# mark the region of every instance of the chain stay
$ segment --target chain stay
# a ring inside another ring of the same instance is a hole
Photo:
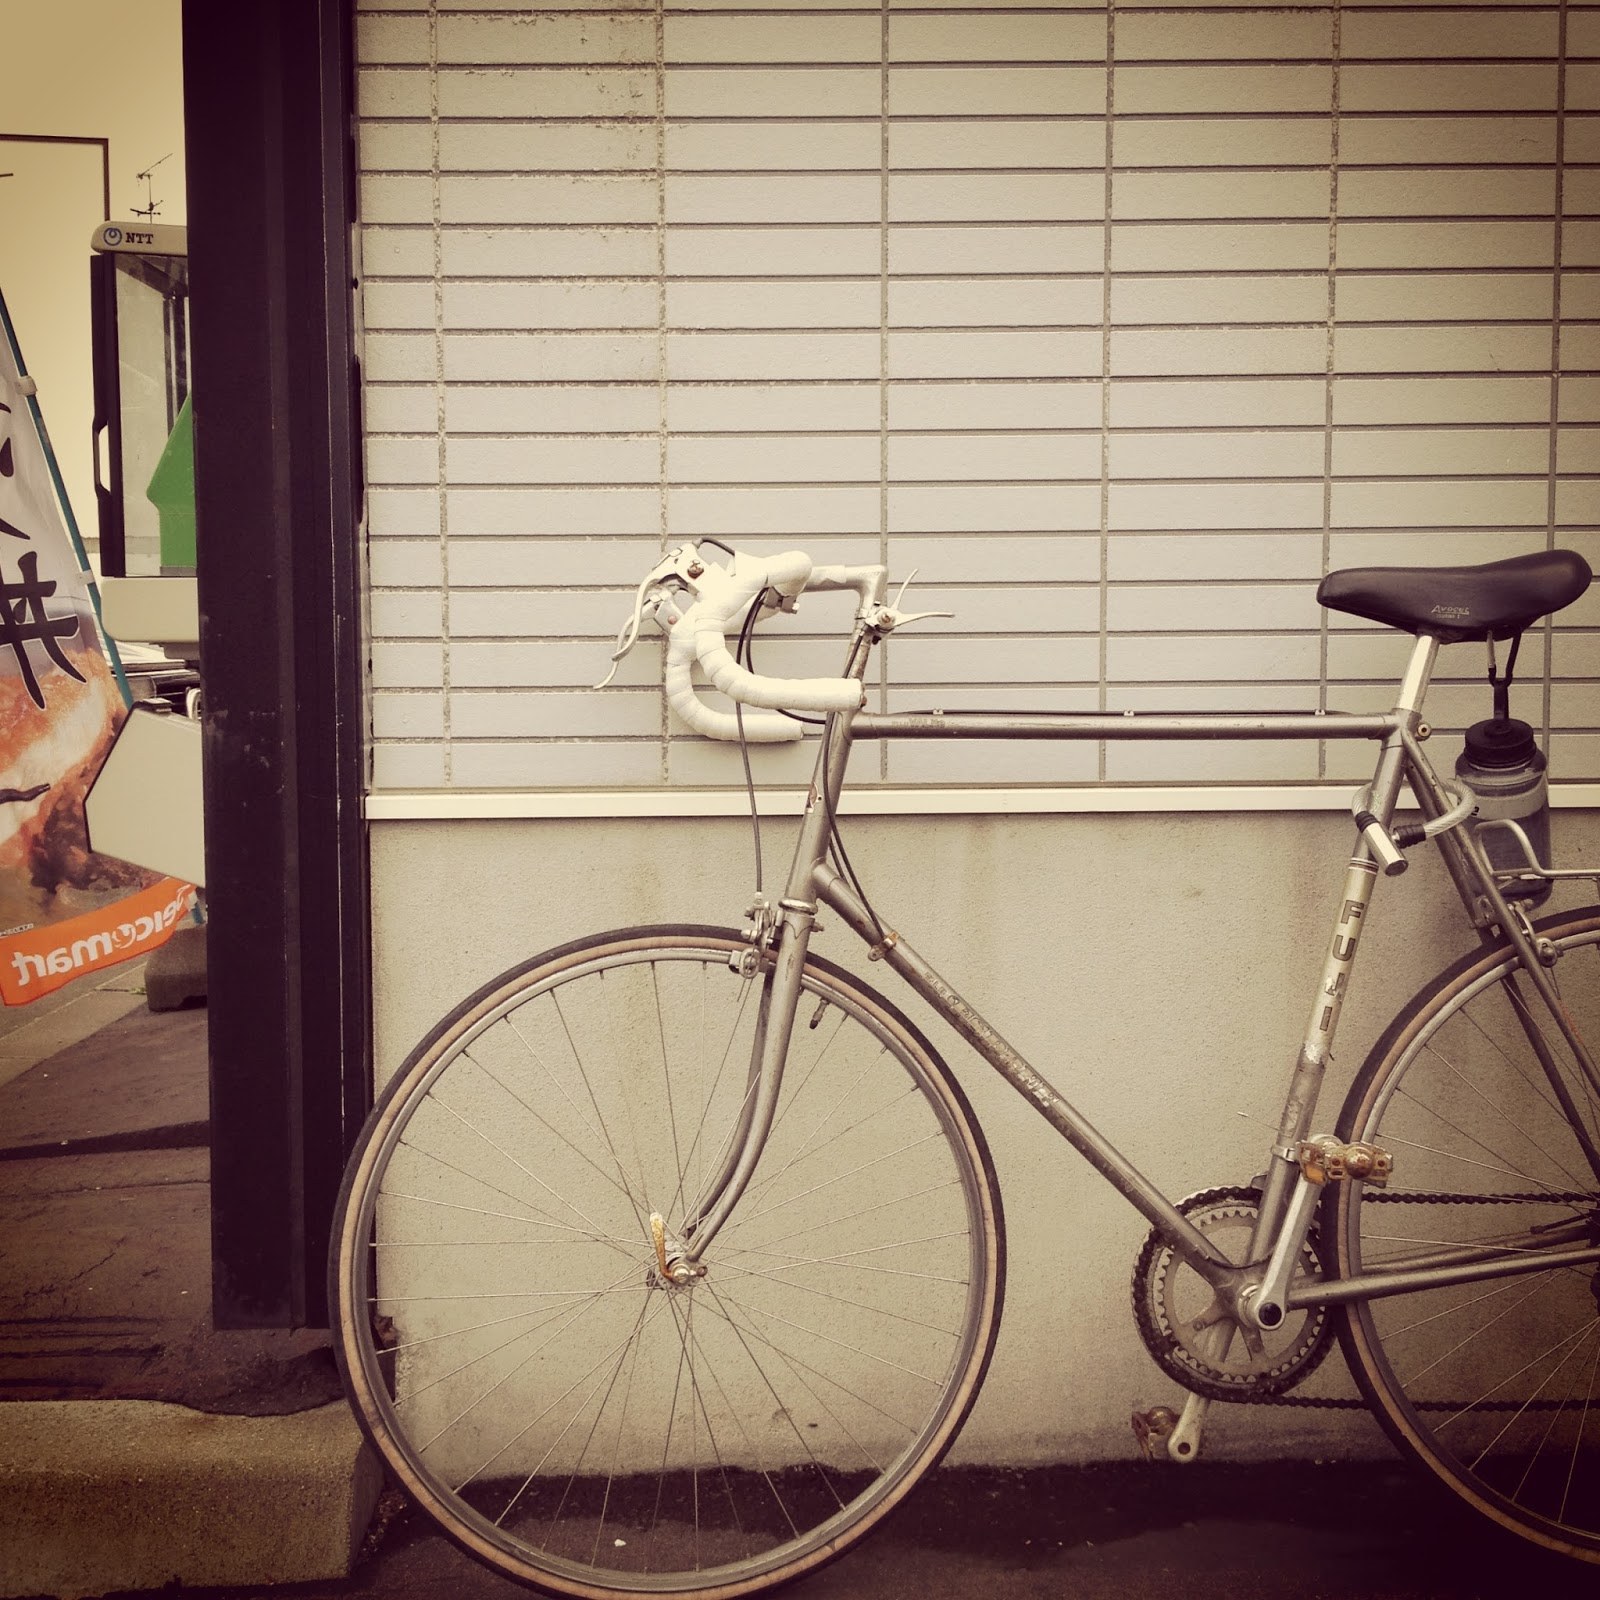
[[[1362,1194],[1362,1203],[1502,1204],[1547,1203],[1562,1204],[1593,1203],[1598,1197],[1590,1192],[1532,1192],[1483,1195],[1442,1192],[1373,1192],[1369,1190]],[[1282,1406],[1318,1409],[1366,1410],[1366,1402],[1357,1398],[1311,1397],[1288,1393],[1280,1394],[1246,1392],[1228,1397],[1229,1403]],[[1509,1400],[1480,1402],[1474,1409],[1491,1412],[1552,1409],[1561,1402],[1520,1402]],[[1414,1401],[1415,1410],[1423,1411],[1452,1411],[1461,1409],[1465,1401]]]

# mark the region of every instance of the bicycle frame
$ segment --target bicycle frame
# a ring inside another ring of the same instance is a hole
[[[758,1027],[742,1119],[721,1168],[685,1216],[678,1255],[698,1264],[752,1178],[770,1129],[800,994],[800,980],[819,904],[828,907],[950,1024],[1087,1162],[1136,1208],[1239,1317],[1270,1329],[1290,1310],[1597,1262],[1600,1252],[1582,1222],[1549,1242],[1574,1248],[1510,1258],[1485,1247],[1444,1251],[1409,1266],[1330,1282],[1292,1284],[1294,1269],[1323,1190],[1300,1167],[1296,1147],[1311,1134],[1313,1117],[1381,861],[1372,839],[1386,843],[1403,786],[1408,786],[1426,822],[1444,820],[1454,798],[1421,749],[1429,733],[1420,711],[1439,648],[1437,639],[1417,637],[1391,712],[1380,714],[925,713],[839,712],[828,717],[786,888],[770,931],[757,927],[751,957],[766,964],[762,1026]],[[1273,1145],[1246,1268],[1228,1261],[1155,1185],[1048,1082],[967,1000],[899,935],[881,927],[873,912],[826,862],[838,800],[853,742],[862,738],[1133,740],[1268,739],[1370,739],[1380,744],[1373,780],[1356,805],[1363,829],[1347,868],[1328,948]],[[1485,939],[1498,924],[1598,1094],[1600,1071],[1564,1009],[1525,919],[1509,906],[1478,843],[1447,826],[1434,836],[1471,922]],[[845,674],[862,680],[879,628],[864,620],[851,641]],[[1542,1051],[1535,1020],[1524,1009],[1521,1019],[1536,1052]],[[1383,870],[1401,872],[1405,863],[1390,846]],[[1600,1149],[1585,1151],[1600,1181]]]

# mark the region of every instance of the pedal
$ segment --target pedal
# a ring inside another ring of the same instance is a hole
[[[1168,1460],[1186,1465],[1198,1457],[1203,1420],[1210,1401],[1192,1392],[1187,1397],[1181,1414],[1166,1406],[1157,1406],[1146,1412],[1134,1412],[1130,1419],[1136,1440],[1144,1457],[1152,1461]]]
[[[1136,1441],[1146,1459],[1154,1461],[1167,1459],[1167,1441],[1178,1424],[1178,1414],[1168,1406],[1157,1406],[1146,1412],[1133,1412],[1130,1419]]]
[[[1379,1187],[1386,1187],[1393,1165],[1391,1154],[1368,1142],[1344,1143],[1332,1135],[1319,1135],[1300,1142],[1295,1148],[1295,1158],[1306,1178],[1318,1186],[1351,1178]]]

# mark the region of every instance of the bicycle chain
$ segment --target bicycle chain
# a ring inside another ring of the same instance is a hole
[[[1429,1203],[1452,1204],[1549,1203],[1594,1203],[1600,1200],[1600,1195],[1593,1192],[1563,1192],[1547,1191],[1501,1194],[1466,1194],[1415,1191],[1411,1192],[1367,1192],[1362,1195],[1363,1203]]]
[[[1486,1195],[1443,1192],[1384,1192],[1368,1190],[1362,1196],[1363,1203],[1423,1203],[1473,1205],[1527,1203],[1593,1203],[1598,1196],[1590,1192],[1532,1192]],[[1280,1394],[1246,1393],[1238,1396],[1233,1403],[1323,1409],[1368,1410],[1367,1402],[1359,1398],[1309,1397],[1290,1393]],[[1487,1411],[1507,1411],[1529,1409],[1529,1402],[1501,1401],[1480,1403],[1476,1409]],[[1414,1402],[1418,1411],[1458,1409],[1461,1403],[1457,1401]],[[1535,1401],[1531,1408],[1542,1409]]]

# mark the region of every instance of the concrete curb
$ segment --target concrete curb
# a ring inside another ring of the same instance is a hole
[[[202,1413],[182,1406],[149,1401],[48,1401],[0,1403],[0,1597],[52,1595],[64,1600],[175,1583],[216,1586],[259,1585],[342,1577],[350,1572],[381,1488],[382,1472],[342,1402],[290,1415],[247,1417]]]
[[[153,1011],[175,1010],[187,1004],[206,1001],[208,992],[207,971],[207,924],[177,928],[166,943],[155,951],[146,962],[144,976],[148,1007]]]

